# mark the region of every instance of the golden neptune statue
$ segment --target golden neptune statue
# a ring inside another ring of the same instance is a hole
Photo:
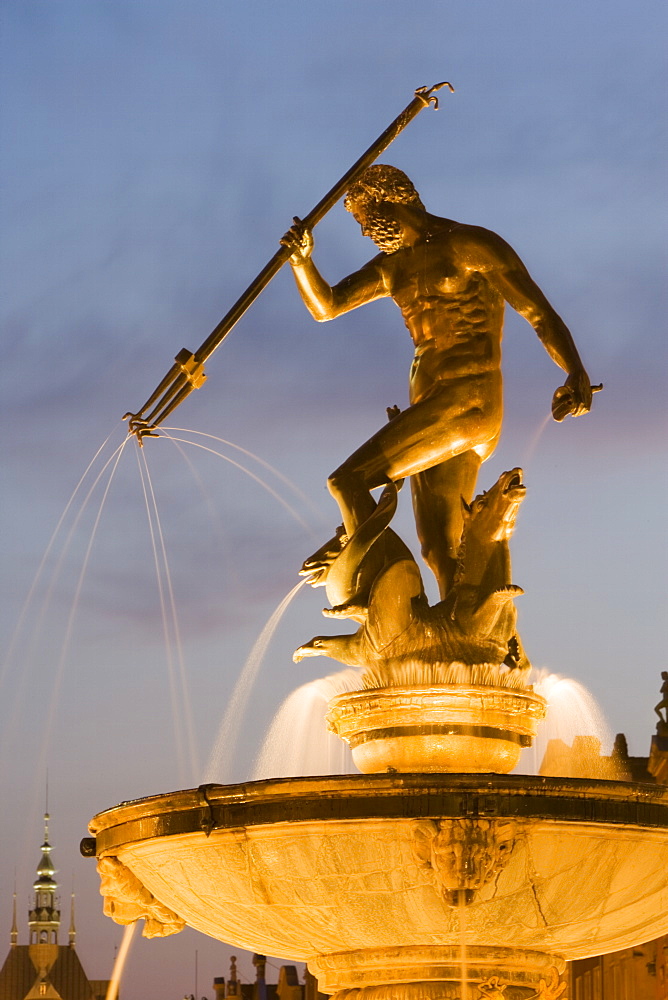
[[[502,420],[501,342],[505,301],[531,323],[550,356],[567,374],[566,383],[556,393],[552,411],[556,420],[588,411],[593,391],[569,330],[542,293],[513,249],[495,232],[428,214],[410,179],[396,167],[373,164],[349,190],[344,204],[381,252],[359,270],[330,287],[312,260],[313,236],[298,220],[281,242],[293,251],[289,261],[302,298],[314,319],[324,322],[381,297],[392,297],[398,306],[416,348],[409,379],[411,405],[393,418],[349,457],[329,478],[328,486],[339,506],[346,534],[350,537],[376,508],[370,490],[410,475],[416,521],[424,559],[437,578],[442,598],[452,585],[462,528],[462,499],[472,501],[479,467],[493,452],[500,436]]]
[[[297,650],[295,659],[319,654],[367,667],[366,684],[405,683],[407,663],[417,668],[456,663],[492,665],[526,677],[530,668],[515,628],[514,597],[523,592],[510,579],[509,541],[524,491],[521,468],[503,474],[489,492],[473,499],[479,467],[494,452],[502,427],[501,344],[505,301],[530,322],[552,359],[567,373],[566,381],[554,394],[551,411],[557,421],[589,411],[593,388],[570,333],[512,248],[494,232],[429,214],[408,176],[394,166],[374,164],[350,186],[344,204],[380,251],[368,264],[331,287],[313,264],[313,232],[297,218],[280,242],[291,251],[289,262],[303,301],[316,321],[326,321],[384,296],[397,303],[416,349],[409,376],[409,408],[388,408],[389,421],[334,471],[327,482],[344,522],[337,535],[302,565],[312,584],[325,584],[332,606],[325,615],[352,618],[361,625],[354,636],[317,636]],[[396,506],[396,490],[410,476],[415,519],[424,559],[438,581],[441,601],[433,607],[427,605],[419,569],[403,542],[387,527]],[[370,491],[385,487],[378,505]]]

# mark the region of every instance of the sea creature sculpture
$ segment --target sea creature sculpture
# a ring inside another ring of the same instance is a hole
[[[304,562],[299,574],[309,577],[312,586],[324,586],[331,608],[322,610],[325,617],[350,618],[362,622],[366,619],[370,600],[371,588],[381,572],[393,563],[403,559],[412,560],[412,554],[400,537],[388,526],[396,512],[399,484],[389,483],[383,491],[374,512],[357,530],[349,540],[342,526],[338,528],[335,536]]]
[[[312,586],[324,586],[332,608],[322,610],[325,616],[335,618],[352,618],[362,623],[366,618],[371,588],[381,570],[401,558],[413,559],[410,550],[398,535],[388,527],[397,509],[398,493],[403,484],[403,480],[387,483],[372,514],[358,528],[349,539],[342,524],[338,527],[335,535],[303,563],[299,574],[308,577]],[[387,407],[387,420],[392,421],[401,412],[397,406]]]
[[[389,531],[387,526],[396,506],[396,486],[388,484],[373,515],[361,525],[326,571],[325,582],[330,596],[346,595],[346,600],[332,609],[336,617],[352,617],[361,624],[355,634],[315,637],[294,652],[295,662],[307,656],[325,655],[346,664],[372,667],[382,665],[388,671],[408,661],[431,663],[493,664],[528,672],[530,666],[517,635],[514,599],[524,591],[511,582],[509,542],[525,492],[520,468],[503,473],[493,487],[464,506],[464,524],[454,583],[444,600],[429,607],[417,563],[400,539],[385,547],[383,564],[376,570],[380,533]],[[364,561],[372,552],[374,556],[364,570]]]

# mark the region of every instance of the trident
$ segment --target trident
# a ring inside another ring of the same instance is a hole
[[[129,419],[129,433],[134,434],[141,447],[145,436],[158,436],[154,429],[195,389],[201,387],[205,380],[204,363],[216,349],[261,292],[273,278],[293,252],[287,247],[281,246],[194,354],[184,347],[176,356],[174,364],[139,411],[126,413],[122,419]],[[372,162],[378,157],[421,110],[430,105],[438,110],[438,99],[434,92],[446,86],[453,93],[454,87],[446,81],[429,87],[415,89],[414,98],[308,214],[303,220],[304,226],[311,229],[317,224]]]

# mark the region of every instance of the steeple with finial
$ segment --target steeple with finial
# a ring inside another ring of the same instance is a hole
[[[58,885],[54,878],[56,870],[50,855],[52,850],[49,840],[48,826],[49,822],[49,813],[45,812],[44,817],[45,825],[44,842],[41,847],[42,854],[37,869],[37,877],[33,885],[35,892],[34,908],[29,911],[30,944],[57,944],[60,921],[60,912],[56,907],[56,891]]]
[[[13,900],[12,923],[10,935],[10,942],[12,947],[16,947],[18,942],[17,912],[16,907],[16,897],[17,899],[16,889],[14,889],[13,896]]]
[[[230,955],[230,970],[227,988],[227,996],[236,998],[240,995],[236,962],[236,955]]]
[[[69,946],[74,949],[76,942],[75,913],[75,901],[74,882],[72,885],[71,901],[70,916],[70,923],[68,935],[69,939]]]

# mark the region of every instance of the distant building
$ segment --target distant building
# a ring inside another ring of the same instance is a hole
[[[574,962],[571,966],[571,990],[568,994],[569,1000],[668,1000],[668,980],[666,976],[666,961],[668,957],[668,935],[652,942],[606,955]]]
[[[75,949],[76,935],[74,912],[74,894],[72,894],[71,913],[67,944],[59,944],[60,912],[56,895],[57,885],[48,834],[49,816],[46,812],[44,841],[33,887],[35,892],[34,903],[28,914],[29,944],[19,946],[15,894],[9,951],[0,972],[0,1000],[100,1000],[104,1000],[108,985],[107,980],[88,980]]]
[[[266,956],[255,954],[252,959],[256,970],[256,981],[248,984],[239,982],[236,965],[236,956],[231,956],[230,974],[227,981],[223,978],[214,979],[215,1000],[269,1000],[330,1000],[327,994],[318,993],[317,979],[305,969],[304,984],[300,983],[296,968],[292,965],[281,966],[276,984],[266,983]]]

